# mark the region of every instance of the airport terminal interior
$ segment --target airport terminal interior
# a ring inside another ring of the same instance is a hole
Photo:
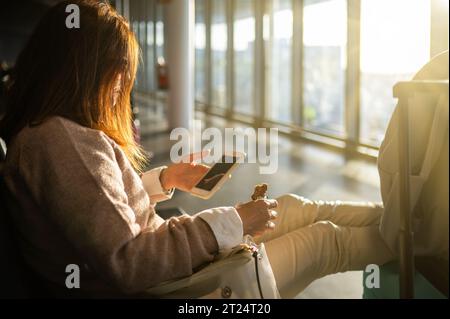
[[[382,201],[377,159],[390,119],[398,101],[393,92],[394,86],[401,81],[410,81],[418,71],[434,57],[448,50],[448,30],[449,8],[446,0],[117,0],[110,2],[129,22],[140,46],[140,61],[131,99],[136,137],[150,159],[149,168],[171,164],[171,151],[177,140],[171,134],[175,128],[184,127],[202,132],[208,128],[217,128],[224,142],[229,138],[225,129],[235,129],[235,139],[245,136],[244,148],[247,152],[253,147],[256,154],[264,153],[266,162],[256,155],[256,161],[241,164],[213,198],[205,200],[177,190],[172,199],[158,204],[155,211],[163,213],[176,209],[191,215],[210,207],[227,206],[248,201],[256,184],[267,183],[270,198],[292,193],[314,200]],[[14,67],[15,60],[38,20],[57,0],[1,1],[0,8],[0,59],[4,70]],[[364,298],[363,271],[349,271],[322,277],[311,284],[295,298]],[[276,128],[277,140],[270,141],[255,134],[245,134],[251,131],[268,133]],[[274,171],[266,175],[261,167],[275,165]],[[205,146],[208,141],[202,140],[200,145]]]

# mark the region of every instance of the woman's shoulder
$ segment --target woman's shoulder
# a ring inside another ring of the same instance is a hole
[[[42,123],[26,126],[18,135],[19,140],[30,140],[40,144],[42,144],[42,142],[53,143],[57,142],[57,140],[62,139],[66,142],[72,142],[95,141],[113,143],[113,142],[103,131],[89,128],[71,120],[60,116],[53,116],[46,119]]]
[[[105,134],[102,131],[89,128],[67,118],[59,116],[51,116],[36,124],[30,124],[22,129],[18,135],[34,135],[47,136],[57,137],[57,134],[67,133],[78,134],[101,135]]]
[[[25,149],[33,153],[41,151],[56,151],[63,154],[65,149],[74,148],[80,151],[99,150],[108,151],[112,154],[115,147],[115,142],[107,136],[104,132],[86,127],[66,118],[58,116],[53,116],[36,125],[30,125],[22,129],[13,140],[11,147],[12,149],[21,150]]]

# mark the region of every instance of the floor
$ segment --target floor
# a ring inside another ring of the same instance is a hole
[[[247,163],[240,165],[231,178],[215,196],[207,201],[192,196],[186,193],[176,192],[172,200],[160,204],[158,208],[165,208],[179,206],[190,214],[215,206],[230,205],[248,200],[255,184],[263,182],[269,183],[269,193],[271,198],[287,193],[295,193],[312,199],[335,200],[359,200],[380,201],[379,181],[375,163],[361,160],[346,160],[342,155],[318,146],[293,141],[281,137],[278,146],[278,171],[272,175],[263,175],[259,173],[258,164],[251,164]],[[139,115],[141,126],[141,142],[145,150],[152,154],[151,167],[162,165],[170,163],[169,154],[171,146],[177,141],[170,141],[166,123],[162,120],[157,119],[161,114],[161,109],[146,106],[141,108]],[[362,272],[353,271],[328,276],[315,281],[296,298],[362,298]],[[243,124],[228,123],[221,119],[212,117],[203,118],[204,127],[243,127]]]

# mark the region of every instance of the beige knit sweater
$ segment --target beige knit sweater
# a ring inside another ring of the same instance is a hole
[[[65,289],[66,269],[67,264],[77,264],[81,269],[80,288],[91,296],[108,296],[114,292],[136,293],[166,280],[190,275],[197,266],[212,260],[219,249],[236,245],[242,237],[242,224],[234,208],[226,207],[208,210],[193,216],[186,215],[165,221],[156,214],[154,208],[157,201],[165,198],[159,180],[159,168],[144,175],[144,184],[136,173],[119,146],[102,132],[84,127],[61,117],[53,117],[40,125],[23,129],[9,145],[5,169],[5,179],[8,187],[16,196],[22,207],[21,213],[13,217],[22,239],[20,243],[22,252],[28,263],[45,279]]]

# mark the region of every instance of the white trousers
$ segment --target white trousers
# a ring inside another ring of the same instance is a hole
[[[275,221],[276,228],[255,239],[259,242],[264,242],[269,260],[272,267],[279,291],[283,298],[290,298],[294,297],[309,285],[314,280],[329,274],[354,270],[363,270],[367,264],[376,264],[381,265],[393,259],[394,255],[386,245],[380,235],[378,227],[383,208],[377,204],[365,202],[335,202],[313,201],[294,195],[285,195],[277,199],[279,206],[275,209],[278,213],[278,217]]]

